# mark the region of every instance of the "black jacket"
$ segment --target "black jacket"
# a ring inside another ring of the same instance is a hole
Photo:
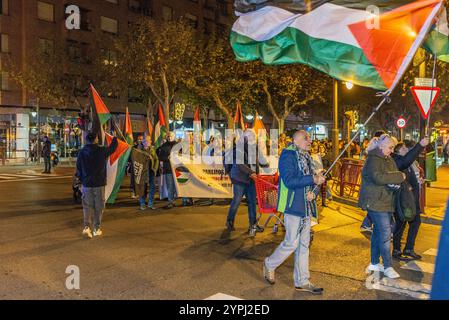
[[[51,155],[51,142],[48,140],[44,142],[42,152],[42,156],[45,158],[49,158]]]
[[[98,144],[87,144],[79,152],[77,160],[77,177],[79,177],[84,187],[90,188],[106,186],[107,178],[107,161],[109,156],[114,153],[118,146],[117,138],[114,137],[110,146],[106,147],[98,146]]]
[[[167,141],[161,146],[156,150],[156,155],[157,153],[158,158],[163,164],[163,168],[162,173],[165,174],[172,174],[172,170],[170,162],[170,157],[171,151],[174,145],[178,144],[177,143],[176,141]]]
[[[414,195],[417,213],[421,213],[420,204],[420,190],[419,183],[417,179],[414,171],[411,167],[414,161],[416,161],[420,153],[423,151],[424,147],[423,148],[419,142],[404,156],[399,155],[397,154],[393,154],[392,157],[396,164],[399,170],[406,174],[406,179],[410,184],[413,189],[413,193]]]

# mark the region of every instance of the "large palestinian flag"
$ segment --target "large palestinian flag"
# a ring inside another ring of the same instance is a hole
[[[424,44],[424,48],[428,50],[431,54],[436,54],[438,59],[443,60],[441,61],[449,62],[449,30],[447,18],[447,13],[445,7],[441,13],[436,24],[432,29],[427,38]]]
[[[118,139],[118,146],[115,152],[109,157],[107,164],[107,184],[105,188],[105,199],[108,204],[113,204],[115,201],[121,185],[125,172],[127,163],[132,149],[130,145],[126,142],[122,140]],[[113,136],[105,133],[107,145],[108,145],[112,142]]]
[[[231,36],[231,44],[238,61],[260,60],[267,64],[281,64],[300,63],[308,65],[340,80],[350,81],[355,84],[382,90],[392,90],[401,78],[417,50],[422,44],[433,25],[434,19],[442,9],[442,0],[409,1],[401,0],[380,1],[368,0],[312,0],[306,1],[280,0],[274,1],[252,0],[236,0],[237,20],[233,26]],[[379,17],[366,10],[370,6],[377,6],[380,10]]]

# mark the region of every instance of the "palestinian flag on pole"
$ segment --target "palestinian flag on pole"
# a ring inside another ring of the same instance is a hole
[[[167,134],[165,118],[164,115],[161,104],[159,105],[157,114],[156,115],[154,133],[154,137],[153,139],[155,147],[156,148],[160,147],[162,144],[163,138],[164,140]]]
[[[128,109],[128,106],[126,109],[125,124],[124,133],[126,142],[130,145],[132,145],[134,140],[133,138],[133,134],[131,120]]]
[[[350,0],[318,0],[302,1],[282,0],[272,1],[250,0],[235,0],[238,19],[233,26],[231,36],[231,44],[238,61],[260,60],[268,65],[299,63],[308,65],[340,80],[348,81],[361,86],[392,91],[399,81],[433,25],[435,17],[441,13],[443,0],[406,1],[402,0],[379,1],[369,0],[354,1]],[[375,15],[366,9],[380,8],[379,15]]]
[[[201,132],[202,125],[201,122],[200,111],[200,107],[198,106],[195,111],[194,116],[193,124],[194,132]]]
[[[92,84],[90,84],[90,102],[92,118],[92,132],[97,133],[99,137],[99,145],[104,145],[104,135],[105,137],[103,126],[110,120],[112,116],[109,111],[107,107],[101,98],[101,97]]]
[[[234,123],[235,129],[239,129],[244,130],[245,128],[243,116],[242,109],[240,102],[241,101],[237,101],[237,105],[236,112],[234,119]],[[240,129],[239,127],[240,125]]]
[[[105,188],[105,195],[106,203],[113,204],[115,201],[121,185],[125,172],[128,160],[132,149],[130,145],[126,142],[122,140],[118,139],[118,146],[115,152],[109,157],[107,164],[107,184]],[[108,146],[112,142],[113,136],[106,133],[106,141]]]

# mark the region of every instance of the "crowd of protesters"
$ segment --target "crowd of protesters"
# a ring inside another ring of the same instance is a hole
[[[382,131],[377,131],[371,140],[367,139],[349,146],[351,156],[364,160],[358,206],[368,213],[362,224],[362,232],[371,232],[371,259],[366,272],[382,272],[387,278],[398,278],[399,274],[393,268],[392,259],[405,260],[416,260],[422,258],[413,250],[421,221],[420,191],[424,182],[419,173],[418,156],[429,143],[429,138],[424,138],[417,144],[410,141],[399,141]],[[306,131],[300,130],[293,134],[292,139],[282,133],[278,141],[279,169],[278,211],[284,215],[285,238],[273,254],[264,260],[263,273],[267,282],[275,284],[275,271],[291,254],[295,252],[293,280],[296,290],[320,295],[324,289],[310,283],[309,262],[309,248],[312,231],[312,221],[317,215],[317,199],[320,193],[324,207],[331,196],[324,174],[331,164],[332,143],[327,140],[313,140]],[[157,149],[149,137],[138,136],[131,153],[128,171],[131,183],[131,197],[138,200],[140,210],[155,209],[156,180],[165,185],[167,202],[165,209],[172,209],[175,205],[176,192],[170,157],[173,148],[178,142],[171,132]],[[86,137],[87,145],[80,151],[77,162],[77,174],[82,184],[84,219],[83,234],[89,237],[101,235],[101,220],[104,208],[104,190],[106,183],[106,160],[117,146],[116,138],[108,148],[98,146],[96,137],[90,133]],[[244,149],[236,148],[236,140],[233,147],[224,150],[222,155],[224,159],[227,152],[232,152],[233,162],[224,164],[225,173],[229,174],[233,187],[233,197],[228,210],[226,227],[229,232],[235,231],[234,222],[237,211],[245,196],[248,209],[248,233],[252,237],[265,229],[258,224],[257,216],[256,185],[260,167],[268,166],[266,159],[256,158],[255,163],[248,152],[253,142],[247,129],[240,137]],[[398,194],[407,196],[414,215],[405,219],[398,200]],[[203,146],[213,155],[215,142],[212,136]],[[407,223],[409,227],[405,248],[401,250],[401,242]],[[193,198],[182,198],[183,206],[193,205]],[[340,141],[340,151],[345,147],[345,141]],[[236,159],[244,159],[243,163],[238,163]]]

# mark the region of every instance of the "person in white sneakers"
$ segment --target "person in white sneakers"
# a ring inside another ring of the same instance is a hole
[[[394,191],[406,178],[405,174],[399,171],[394,160],[391,156],[398,141],[387,134],[383,134],[382,136],[373,138],[370,143],[367,149],[368,153],[362,172],[362,180],[358,205],[364,210],[368,211],[368,216],[374,225],[373,233],[371,239],[371,262],[367,269],[367,273],[374,272],[383,272],[385,277],[392,278],[398,278],[401,276],[392,268],[391,245],[391,223],[395,209],[394,204]],[[382,256],[383,266],[379,263]]]
[[[104,207],[105,209],[105,188],[107,180],[107,161],[110,155],[115,152],[118,146],[117,138],[114,137],[111,144],[107,147],[98,145],[98,139],[95,133],[88,133],[86,136],[86,145],[80,151],[78,155],[76,167],[76,176],[82,181],[82,200],[84,216],[84,225],[83,234],[89,238],[96,236],[101,236],[102,232],[100,228]],[[93,215],[93,233],[91,228],[92,220]]]

